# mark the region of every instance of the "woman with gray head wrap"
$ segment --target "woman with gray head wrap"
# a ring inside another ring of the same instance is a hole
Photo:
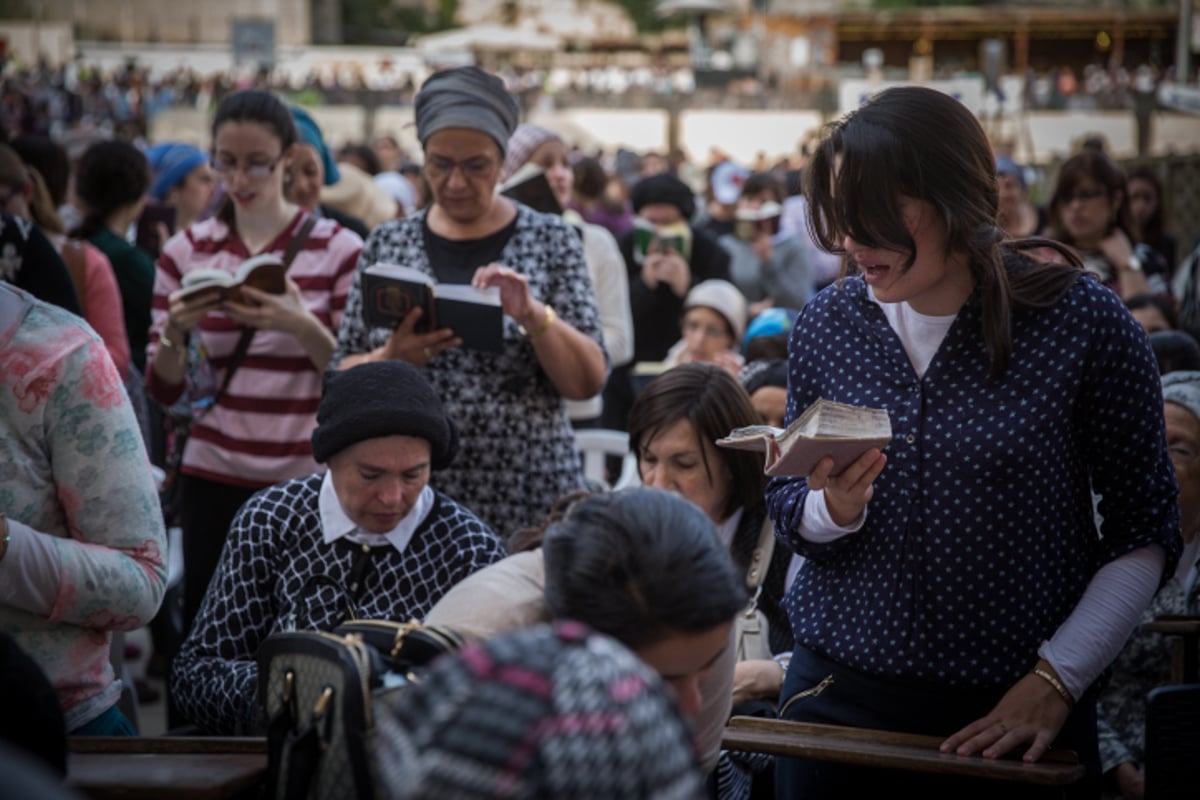
[[[1143,766],[1146,754],[1145,725],[1147,695],[1152,689],[1171,683],[1171,649],[1163,634],[1144,631],[1139,625],[1113,663],[1111,676],[1099,696],[1097,707],[1100,752],[1104,774],[1124,798],[1142,797],[1144,788]],[[1162,585],[1141,618],[1143,624],[1163,615],[1200,615],[1200,584],[1196,564],[1200,556],[1200,448],[1200,371],[1174,371],[1162,377],[1166,439],[1179,488],[1180,532],[1184,543],[1183,552],[1174,573]]]
[[[435,478],[439,489],[454,494],[503,536],[537,521],[556,498],[582,486],[581,467],[562,399],[584,399],[597,393],[605,380],[606,362],[595,299],[577,233],[562,220],[522,206],[496,193],[509,138],[517,124],[518,108],[499,78],[473,66],[438,71],[425,82],[415,100],[417,133],[424,152],[424,170],[433,202],[421,212],[380,226],[367,241],[341,327],[335,360],[341,369],[366,361],[401,359],[421,367],[461,429],[460,458]],[[466,284],[498,294],[504,315],[500,353],[465,349],[452,328],[433,328],[418,309],[410,312],[394,330],[367,327],[363,317],[361,272],[375,263],[399,264],[422,271],[440,284]]]

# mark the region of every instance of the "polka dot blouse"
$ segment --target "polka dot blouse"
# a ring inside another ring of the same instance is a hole
[[[1013,358],[1001,381],[991,382],[977,294],[967,300],[920,380],[899,340],[859,276],[821,291],[799,317],[790,341],[788,422],[818,397],[889,410],[894,434],[862,529],[823,545],[802,539],[797,532],[808,490],[804,478],[774,479],[767,488],[769,510],[781,539],[808,559],[785,602],[798,643],[850,667],[873,675],[975,687],[1006,687],[1032,666],[1039,643],[1050,637],[1071,612],[1098,567],[1131,550],[1158,542],[1172,565],[1178,554],[1177,488],[1165,446],[1159,376],[1146,336],[1112,292],[1083,277],[1051,308],[1015,313],[1012,320]],[[1093,491],[1099,496],[1100,531],[1093,513]]]

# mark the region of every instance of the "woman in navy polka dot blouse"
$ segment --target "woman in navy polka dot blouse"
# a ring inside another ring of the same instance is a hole
[[[943,736],[943,751],[996,757],[1010,752],[1034,762],[1051,746],[1072,748],[1098,778],[1094,691],[1097,679],[1120,649],[1164,576],[1171,574],[1180,549],[1175,480],[1164,442],[1160,380],[1146,336],[1115,295],[1082,272],[1076,256],[1044,240],[1010,241],[995,225],[997,194],[993,153],[979,123],[960,102],[932,90],[908,87],[887,90],[833,127],[808,168],[814,228],[824,249],[846,252],[850,276],[814,297],[796,323],[789,347],[788,423],[818,397],[889,410],[894,436],[882,453],[874,448],[836,477],[827,458],[809,476],[775,479],[766,491],[779,539],[807,558],[785,602],[798,643],[780,698],[785,718]],[[945,780],[793,759],[778,760],[778,797],[866,796],[881,787],[892,796],[909,787],[933,796],[988,794],[989,787],[950,785]],[[1067,263],[1044,264],[1032,255],[1053,247]],[[834,680],[815,694],[795,696],[832,675]]]

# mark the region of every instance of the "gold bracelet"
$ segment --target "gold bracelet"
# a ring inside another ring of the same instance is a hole
[[[1035,667],[1032,671],[1032,673],[1048,682],[1067,704],[1069,708],[1074,706],[1074,699],[1060,679],[1050,672],[1040,667]]]
[[[518,326],[520,332],[531,339],[539,337],[549,329],[557,319],[557,315],[553,307],[545,303],[546,314],[541,324],[535,329],[531,331],[527,331],[523,326]]]

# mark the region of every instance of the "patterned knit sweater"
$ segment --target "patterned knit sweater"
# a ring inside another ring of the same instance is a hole
[[[256,654],[267,635],[293,629],[328,630],[346,618],[347,597],[335,587],[347,587],[349,574],[359,556],[370,559],[357,597],[353,599],[359,618],[401,620],[422,619],[435,602],[458,581],[506,555],[498,537],[467,509],[441,493],[402,554],[390,544],[374,547],[363,557],[363,547],[341,538],[330,545],[324,541],[318,501],[324,474],[319,473],[263,490],[249,500],[234,520],[222,558],[192,630],[174,664],[170,691],[179,708],[190,720],[209,732],[229,734],[253,729],[258,722]]]

